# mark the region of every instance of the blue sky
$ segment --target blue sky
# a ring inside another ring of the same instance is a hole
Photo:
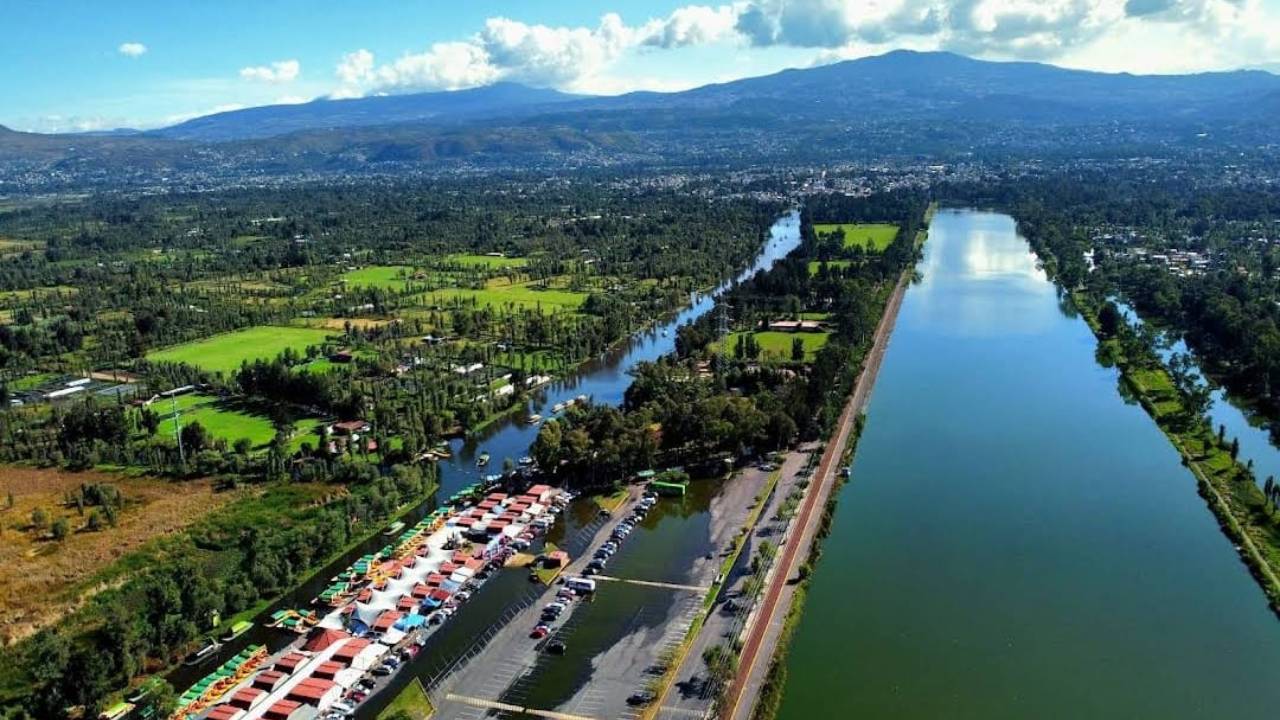
[[[121,0],[117,2],[4,0],[5,43],[0,44],[0,124],[24,130],[51,131],[160,126],[217,110],[314,98],[455,89],[505,80],[588,93],[612,94],[637,89],[672,90],[904,48],[951,50],[989,59],[1031,59],[1106,71],[1178,72],[1245,67],[1274,67],[1280,59],[1280,0],[748,0],[703,4],[659,0],[551,1],[303,0]]]

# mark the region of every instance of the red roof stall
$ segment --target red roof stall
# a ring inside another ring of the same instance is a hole
[[[247,710],[251,709],[264,699],[267,695],[266,691],[262,689],[250,686],[242,688],[234,693],[229,700],[229,704],[242,709]]]
[[[253,679],[252,686],[269,692],[274,690],[288,677],[285,673],[275,670],[267,670],[260,673]]]
[[[326,707],[339,699],[343,689],[331,680],[311,677],[296,685],[289,693],[286,699],[322,708]]]
[[[385,632],[391,629],[394,624],[403,617],[403,613],[391,610],[387,610],[378,616],[373,625],[372,629],[378,632]]]
[[[537,497],[540,503],[546,501],[552,493],[552,489],[550,486],[543,484],[540,484],[530,487],[526,494]]]
[[[442,602],[447,600],[451,597],[451,593],[449,591],[442,589],[437,589],[432,591],[429,597],[434,600]]]
[[[397,603],[397,610],[404,612],[406,612],[411,610],[418,605],[417,599],[409,595],[405,595],[400,598]]]
[[[304,711],[302,703],[291,701],[286,699],[278,701],[263,714],[263,720],[294,720],[310,712],[305,710]]]
[[[214,706],[205,717],[209,720],[237,720],[245,714],[245,710],[228,704]]]
[[[349,667],[354,659],[363,649],[371,644],[369,640],[361,638],[354,638],[349,640],[331,656],[331,661],[337,662]]]
[[[447,575],[453,573],[460,566],[457,563],[445,561],[439,568],[439,573]]]
[[[494,492],[487,495],[487,500],[489,500],[500,503],[508,498],[507,494],[499,492]]]
[[[313,635],[304,646],[304,650],[311,652],[319,652],[339,641],[350,637],[349,633],[334,629],[322,629],[312,634]]]
[[[320,664],[313,673],[313,677],[326,680],[333,680],[339,672],[346,668],[340,663],[331,660]]]
[[[293,674],[307,659],[308,657],[298,652],[292,652],[276,660],[272,669],[288,674]]]
[[[497,502],[491,500],[487,500],[478,504],[478,508],[487,511],[492,510],[498,506]]]
[[[411,592],[412,597],[419,599],[425,598],[429,594],[432,583],[431,582],[432,577],[439,574],[428,575],[427,582],[415,585]],[[441,578],[434,584],[438,585],[443,579],[443,576],[439,576]]]

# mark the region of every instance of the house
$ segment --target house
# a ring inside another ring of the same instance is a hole
[[[341,349],[330,355],[328,359],[332,362],[337,363],[351,363],[354,358],[353,353],[347,349]]]
[[[549,569],[561,568],[565,567],[569,564],[570,560],[568,553],[562,550],[555,550],[545,556],[543,560],[543,567]]]
[[[366,432],[371,428],[370,424],[362,420],[350,420],[333,423],[329,428],[330,432],[334,434],[352,436],[357,434]]]
[[[789,332],[817,332],[822,330],[822,323],[818,321],[810,320],[786,321],[788,320],[779,320],[775,321],[771,321],[768,326],[770,330]]]

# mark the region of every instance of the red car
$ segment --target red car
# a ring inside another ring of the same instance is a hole
[[[535,639],[541,639],[547,636],[549,632],[549,627],[541,624],[534,628],[530,634],[530,638]]]

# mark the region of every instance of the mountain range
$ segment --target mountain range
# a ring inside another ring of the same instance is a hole
[[[251,108],[205,116],[159,130],[85,135],[41,135],[0,129],[0,166],[75,168],[79,173],[93,168],[192,170],[214,163],[256,172],[349,171],[381,166],[455,161],[520,162],[574,157],[584,162],[726,160],[811,153],[817,148],[838,155],[933,154],[963,151],[1040,152],[1070,142],[1096,150],[1167,146],[1193,136],[1248,145],[1275,137],[1280,99],[1280,76],[1260,70],[1157,76],[1088,72],[1038,63],[981,61],[954,54],[895,51],[882,55],[668,93],[638,92],[609,97],[587,97],[505,83],[467,90],[370,97]]]

